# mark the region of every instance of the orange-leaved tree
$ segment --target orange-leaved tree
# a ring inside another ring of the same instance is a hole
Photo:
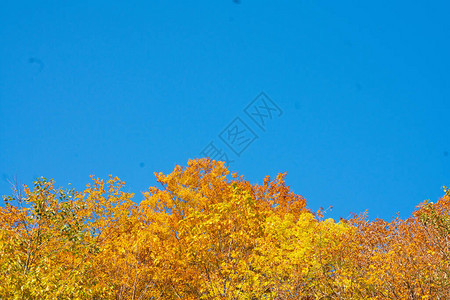
[[[208,159],[190,160],[185,168],[178,166],[169,175],[155,174],[160,187],[151,187],[140,203],[132,201],[133,194],[122,192],[124,183],[112,175],[106,182],[97,178],[82,192],[54,188],[54,182],[41,179],[35,182],[32,190],[26,186],[22,195],[19,188],[14,195],[5,197],[5,205],[0,208],[0,299],[450,299],[449,270],[450,192],[446,189],[446,195],[436,203],[425,202],[418,207],[411,218],[404,220],[397,218],[388,223],[382,220],[370,221],[363,215],[338,222],[324,218],[321,211],[314,213],[307,208],[305,199],[291,191],[285,182],[285,174],[280,174],[273,179],[266,177],[261,184],[252,184],[236,173],[230,174],[224,163]]]

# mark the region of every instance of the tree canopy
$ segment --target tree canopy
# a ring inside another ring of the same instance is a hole
[[[325,219],[322,211],[314,212],[307,208],[305,199],[291,191],[285,183],[285,173],[274,178],[266,177],[261,185],[250,183],[237,173],[231,174],[223,163],[208,159],[189,160],[186,167],[177,166],[171,174],[155,174],[161,188],[151,187],[139,203],[133,201],[133,194],[121,191],[125,183],[113,176],[106,181],[92,177],[93,182],[83,191],[67,190],[55,187],[54,181],[38,179],[32,188],[24,187],[23,194],[18,190],[11,196],[4,196],[5,204],[0,209],[0,299],[450,299],[450,259],[449,255],[450,211],[450,191],[444,186],[444,196],[436,203],[426,201],[418,205],[412,216],[404,220],[396,218],[389,222],[378,219],[370,222],[364,213],[345,220]]]

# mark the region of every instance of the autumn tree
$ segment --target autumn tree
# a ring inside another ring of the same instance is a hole
[[[436,203],[426,201],[419,205],[412,216],[404,220],[396,218],[389,222],[378,219],[370,222],[365,214],[337,222],[324,216],[322,211],[313,212],[307,208],[305,199],[291,191],[285,182],[285,173],[273,178],[265,177],[261,184],[252,184],[236,173],[230,174],[224,163],[208,159],[189,160],[186,167],[176,166],[171,174],[155,174],[160,187],[150,187],[139,203],[133,200],[133,194],[122,192],[124,183],[112,175],[106,182],[92,176],[92,182],[81,192],[54,187],[54,182],[39,178],[32,188],[17,189],[13,196],[6,196],[4,206],[0,208],[0,299],[450,299],[449,273],[450,191],[444,187],[445,195]]]

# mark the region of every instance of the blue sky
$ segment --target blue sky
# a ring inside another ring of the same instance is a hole
[[[424,3],[417,1],[285,1],[241,0],[239,4],[232,1],[143,1],[139,3],[70,1],[4,1],[0,5],[0,194],[10,194],[8,180],[16,177],[29,186],[37,176],[54,178],[59,185],[83,189],[91,173],[104,179],[110,173],[126,181],[126,190],[136,193],[135,201],[143,199],[140,192],[155,184],[153,171],[169,173],[176,164],[186,165],[189,158],[199,157],[202,150],[211,142],[234,160],[229,168],[244,175],[251,183],[261,182],[265,176],[287,171],[287,185],[307,199],[309,208],[334,206],[330,217],[339,218],[368,209],[370,218],[390,219],[399,212],[406,218],[418,203],[426,199],[437,200],[443,193],[440,186],[450,184],[449,100],[450,92],[450,32],[449,5],[447,1]],[[251,130],[256,138],[237,156],[218,135],[232,129],[236,118]],[[281,112],[272,111],[262,130],[243,110],[262,92],[268,96],[267,105],[277,104]]]

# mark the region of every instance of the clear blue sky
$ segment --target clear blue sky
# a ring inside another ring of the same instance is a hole
[[[110,173],[126,181],[128,191],[136,193],[136,202],[142,199],[140,192],[155,184],[153,171],[170,172],[176,164],[186,165],[188,159],[196,157],[211,141],[234,161],[229,167],[254,183],[261,182],[264,176],[286,171],[288,184],[307,199],[309,208],[335,206],[329,216],[336,218],[368,209],[370,218],[390,219],[399,212],[406,218],[423,199],[435,201],[443,194],[440,186],[450,184],[449,100],[450,92],[450,7],[447,1],[301,1],[224,0],[216,1],[142,1],[138,3],[110,1],[2,1],[0,9],[0,194],[10,194],[8,179],[17,176],[22,183],[30,185],[37,176],[52,178],[62,187],[69,183],[82,190],[92,174],[105,179]],[[266,118],[263,130],[243,111],[263,90],[283,113],[272,111],[272,119]],[[251,144],[237,155],[224,143],[236,122],[246,124],[252,131]]]

